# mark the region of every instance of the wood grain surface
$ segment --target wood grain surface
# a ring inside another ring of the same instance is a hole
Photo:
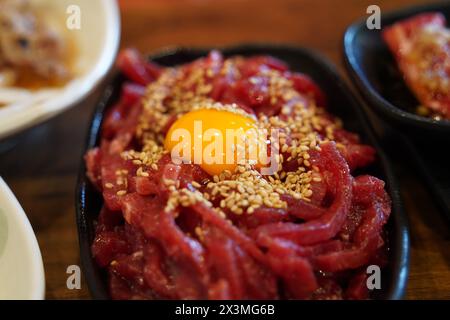
[[[345,75],[342,60],[342,36],[347,26],[355,20],[366,15],[366,8],[371,4],[378,4],[383,12],[423,2],[414,0],[280,0],[276,1],[256,0],[210,0],[124,0],[120,2],[122,18],[122,47],[133,46],[145,52],[151,52],[162,47],[178,45],[217,46],[247,42],[278,42],[304,46],[317,50],[337,65],[342,75]],[[46,275],[46,298],[51,299],[87,299],[91,297],[83,279],[81,290],[69,290],[66,286],[66,269],[69,265],[80,264],[74,205],[75,184],[90,116],[99,95],[98,89],[90,97],[74,108],[51,120],[14,138],[0,144],[0,148],[8,150],[0,152],[0,174],[10,186],[26,211],[36,233],[42,252]],[[400,179],[405,205],[411,224],[411,268],[406,299],[450,299],[450,226],[435,206],[414,168],[410,167],[404,155],[390,154]]]

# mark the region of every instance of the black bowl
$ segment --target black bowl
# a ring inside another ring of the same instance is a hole
[[[426,135],[438,139],[450,139],[450,120],[437,120],[417,115],[414,110],[419,104],[416,99],[406,85],[393,57],[381,36],[381,30],[369,30],[366,26],[366,20],[362,19],[349,27],[346,31],[344,37],[344,53],[346,64],[352,79],[362,95],[367,101],[369,106],[384,120],[408,134],[417,137]],[[450,22],[450,2],[414,7],[386,14],[382,13],[381,24],[382,28],[398,21],[422,12],[442,12]]]
[[[404,294],[408,276],[409,254],[409,246],[408,225],[400,197],[398,184],[394,176],[392,168],[377,141],[368,122],[361,111],[360,107],[343,81],[332,66],[316,54],[306,49],[283,46],[261,45],[241,45],[221,50],[225,56],[238,55],[250,56],[255,55],[271,55],[283,60],[289,64],[291,69],[303,72],[311,76],[324,90],[330,98],[329,109],[335,114],[342,118],[346,128],[360,134],[363,140],[376,148],[378,153],[378,163],[363,171],[381,178],[387,183],[387,189],[392,199],[393,205],[393,211],[387,227],[389,233],[390,263],[384,270],[382,276],[382,289],[374,294],[374,298],[385,299],[401,299]],[[102,205],[102,197],[93,187],[86,176],[86,169],[83,161],[80,169],[76,195],[76,208],[81,258],[85,276],[92,295],[96,299],[109,299],[105,273],[97,267],[92,257],[90,248],[94,237],[94,224]],[[107,88],[93,115],[92,122],[88,136],[86,150],[97,145],[99,141],[101,125],[105,110],[117,100],[123,79],[119,74]],[[173,66],[185,63],[206,55],[209,49],[195,49],[178,48],[163,51],[149,58],[165,66]]]

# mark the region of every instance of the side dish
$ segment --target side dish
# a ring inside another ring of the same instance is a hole
[[[27,0],[0,0],[0,88],[13,86],[34,89],[44,87],[61,85],[68,81],[71,73],[69,65],[71,54],[70,42],[65,31],[65,26],[57,22],[58,19],[52,19],[50,14],[40,9]]]
[[[375,159],[375,149],[362,143],[357,135],[344,129],[339,119],[329,113],[326,108],[328,97],[307,75],[291,71],[284,62],[268,56],[239,57],[224,58],[218,51],[212,51],[208,56],[174,68],[167,68],[145,61],[135,50],[125,50],[119,55],[118,64],[126,78],[120,98],[108,111],[102,124],[101,140],[98,147],[88,151],[85,157],[88,177],[103,196],[104,204],[98,219],[92,253],[98,265],[106,270],[111,298],[117,299],[370,299],[366,283],[368,265],[386,266],[387,248],[384,226],[391,212],[391,203],[382,181],[376,177],[356,174],[356,170],[370,165]],[[239,161],[237,144],[231,144],[232,162],[222,163],[230,147],[221,138],[230,129],[249,129],[254,127],[265,132],[278,132],[277,140],[267,135],[264,139],[271,148],[266,154],[275,162],[275,171],[263,175],[264,164],[254,160],[246,153]],[[183,148],[182,160],[173,157],[177,145],[173,143],[173,132],[183,132],[178,137],[192,136],[195,148]],[[210,150],[205,143],[207,129],[214,129],[215,148]],[[197,163],[196,154],[211,155],[218,161]],[[196,121],[202,123],[204,131],[196,132]],[[195,137],[201,135],[203,141],[195,147]]]
[[[422,105],[418,107],[419,114],[426,115],[439,119],[441,118],[450,119],[450,31],[446,26],[446,19],[441,13],[423,13],[401,21],[394,24],[384,29],[383,34],[384,39],[395,58],[407,84]]]

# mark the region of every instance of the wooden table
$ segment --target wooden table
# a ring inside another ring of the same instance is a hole
[[[211,1],[177,0],[125,0],[121,2],[122,16],[122,47],[134,46],[146,53],[161,47],[177,45],[221,45],[257,41],[290,43],[316,49],[337,64],[343,75],[341,52],[342,36],[345,29],[353,20],[366,15],[367,6],[374,3],[378,4],[383,12],[424,1],[410,0],[319,0],[284,0],[280,1],[252,0]],[[74,209],[74,189],[89,119],[99,92],[93,94],[80,105],[42,125],[22,134],[13,141],[16,145],[0,155],[0,173],[11,187],[26,211],[37,234],[45,265],[47,289],[47,299],[89,298],[89,292],[83,280],[81,290],[69,290],[66,286],[66,268],[70,265],[80,263]],[[436,208],[415,172],[400,155],[393,155],[400,180],[405,204],[411,223],[412,251],[410,277],[407,295],[408,299],[450,299],[450,237],[449,226]]]

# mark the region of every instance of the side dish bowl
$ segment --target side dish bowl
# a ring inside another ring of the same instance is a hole
[[[317,54],[306,49],[286,46],[270,45],[240,45],[227,48],[220,48],[225,57],[236,55],[250,56],[255,55],[270,55],[285,61],[292,70],[299,71],[311,76],[324,90],[330,98],[329,107],[330,111],[343,119],[345,127],[359,134],[365,142],[375,147],[378,154],[378,161],[374,165],[363,171],[374,175],[386,181],[387,191],[392,199],[393,211],[387,226],[389,251],[389,265],[384,270],[382,276],[382,289],[372,295],[375,299],[401,299],[404,293],[408,276],[409,250],[408,224],[403,209],[398,186],[391,167],[387,158],[381,149],[372,131],[359,106],[348,88],[332,66]],[[86,176],[86,168],[83,161],[80,168],[76,194],[76,208],[81,258],[85,276],[93,298],[98,299],[109,299],[106,276],[97,266],[91,254],[91,246],[95,231],[94,226],[102,204],[102,196],[95,189]],[[87,141],[86,150],[97,145],[99,141],[101,124],[106,110],[117,100],[124,78],[118,74],[108,86],[93,115]],[[173,66],[185,63],[206,55],[211,49],[197,49],[175,48],[165,50],[151,56],[150,59],[164,66]]]
[[[27,90],[26,96],[22,102],[0,107],[0,140],[25,129],[38,124],[60,113],[79,102],[93,90],[107,73],[114,61],[119,44],[120,32],[120,23],[119,10],[115,0],[101,0],[97,1],[79,0],[72,1],[66,0],[57,1],[41,0],[33,3],[53,11],[58,15],[58,19],[67,19],[69,15],[67,8],[74,5],[78,6],[81,15],[80,20],[80,29],[68,30],[69,36],[74,38],[75,45],[77,52],[74,63],[74,78],[60,88],[44,88],[37,90]],[[8,88],[8,91],[14,92],[14,88]]]
[[[354,23],[346,30],[343,41],[345,62],[354,83],[371,108],[385,121],[411,135],[428,135],[445,139],[450,132],[450,120],[437,120],[417,115],[414,110],[419,104],[406,85],[391,53],[381,37],[382,30],[369,30],[366,26],[366,20],[363,19]],[[382,28],[419,13],[430,12],[440,12],[450,21],[450,5],[447,1],[435,4],[413,7],[390,13],[382,13],[381,24]]]
[[[0,176],[0,284],[0,300],[11,300],[15,299],[26,300],[40,300],[44,299],[45,293],[45,280],[42,257],[36,237],[24,211],[11,191]]]

